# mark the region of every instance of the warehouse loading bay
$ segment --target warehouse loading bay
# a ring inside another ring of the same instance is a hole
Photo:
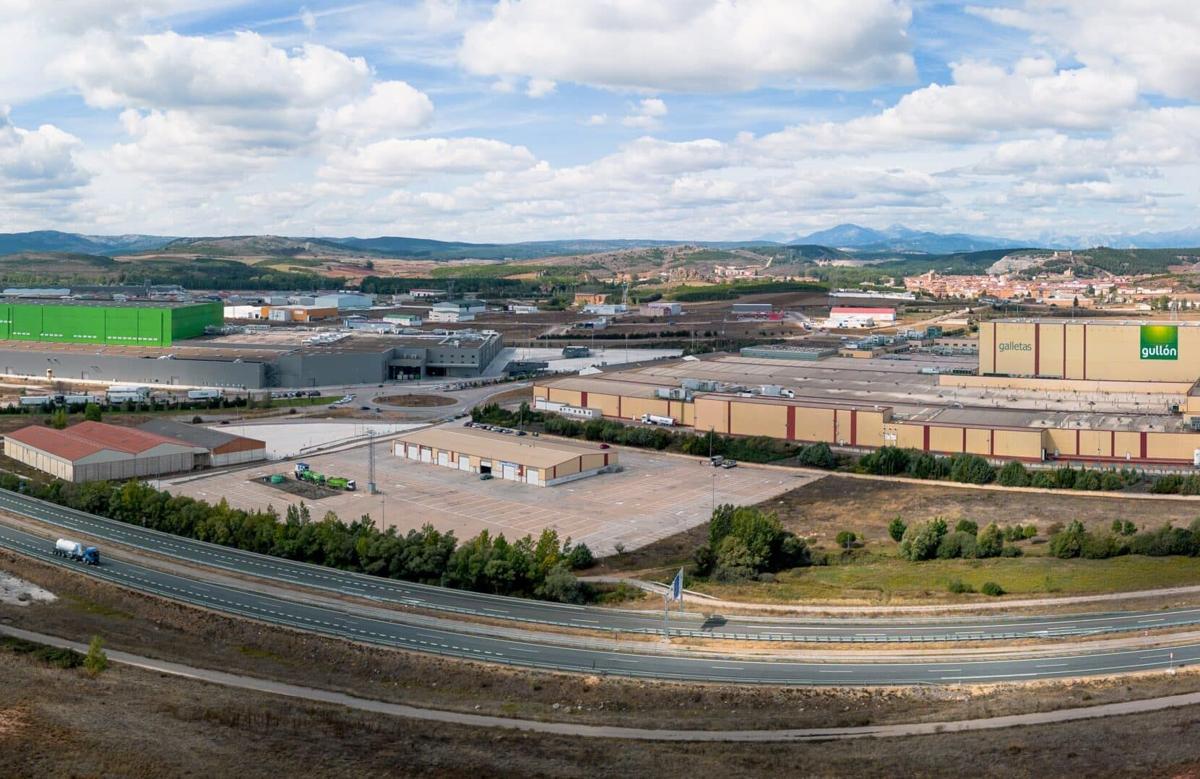
[[[369,513],[379,527],[396,527],[402,532],[430,524],[442,531],[453,530],[459,539],[471,538],[484,530],[512,539],[550,528],[588,546],[598,554],[611,554],[617,544],[632,550],[708,521],[713,502],[752,505],[808,483],[817,476],[774,468],[745,466],[727,470],[700,466],[695,459],[620,448],[621,470],[544,488],[502,479],[480,480],[479,475],[395,456],[391,440],[376,442],[376,480],[381,494],[368,494],[368,453],[365,446],[303,459],[314,470],[357,480],[356,492],[337,492],[318,500],[304,499],[315,520],[331,510],[347,521]],[[299,505],[302,499],[267,483],[272,474],[285,474],[292,481],[294,463],[285,461],[225,472],[165,480],[160,485],[174,493],[216,502],[223,498],[236,507],[255,510],[271,505],[282,514],[288,505]]]

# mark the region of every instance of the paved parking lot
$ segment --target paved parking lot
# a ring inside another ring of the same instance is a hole
[[[358,491],[309,502],[311,513],[318,519],[331,509],[345,520],[369,513],[379,525],[398,527],[402,532],[429,523],[441,530],[453,530],[461,541],[486,529],[512,539],[553,527],[562,536],[587,543],[597,554],[610,553],[618,542],[630,550],[707,521],[715,495],[716,503],[753,504],[807,483],[815,477],[809,475],[744,465],[728,470],[708,468],[692,460],[626,449],[620,451],[623,472],[600,475],[544,489],[498,479],[480,481],[478,476],[435,465],[416,463],[393,455],[390,442],[376,444],[376,475],[381,494],[372,496],[367,493],[367,453],[365,447],[307,459],[315,471],[357,479]],[[297,497],[252,480],[291,469],[289,462],[198,478],[186,477],[165,481],[164,488],[214,502],[224,497],[234,506],[259,509],[271,503],[282,514],[288,503],[300,503]]]

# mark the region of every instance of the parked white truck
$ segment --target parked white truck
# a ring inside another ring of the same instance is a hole
[[[663,426],[674,426],[676,423],[674,418],[666,416],[647,414],[642,414],[639,420],[644,424]]]

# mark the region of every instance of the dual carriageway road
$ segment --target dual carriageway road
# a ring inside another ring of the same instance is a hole
[[[220,612],[325,635],[408,650],[540,669],[681,680],[776,684],[868,685],[991,682],[1157,670],[1200,662],[1200,644],[1099,652],[1082,647],[1064,654],[1021,657],[1018,650],[997,659],[925,661],[802,662],[785,659],[746,659],[733,654],[685,655],[657,652],[650,643],[645,651],[557,644],[553,633],[541,633],[542,641],[521,640],[408,622],[402,609],[388,615],[356,613],[354,604],[315,603],[297,591],[295,598],[256,591],[253,582],[235,585],[206,580],[202,571],[174,573],[106,556],[101,566],[84,572],[114,584]],[[372,600],[383,606],[412,608],[472,618],[551,626],[612,634],[663,634],[663,613],[604,609],[488,595],[368,576],[251,553],[171,535],[69,509],[10,492],[0,490],[0,511],[41,522],[102,543],[126,546],[186,563],[280,584]],[[671,636],[805,643],[874,644],[1059,638],[1200,625],[1200,608],[1050,616],[999,616],[922,619],[805,619],[737,617],[718,619],[690,614],[670,616]],[[48,563],[80,568],[53,555],[47,538],[0,524],[0,546]]]

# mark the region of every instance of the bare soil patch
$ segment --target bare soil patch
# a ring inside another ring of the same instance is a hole
[[[786,528],[802,535],[832,539],[839,530],[849,528],[866,533],[870,541],[886,538],[886,526],[897,514],[908,524],[943,516],[951,525],[960,518],[975,520],[981,528],[992,521],[1001,525],[1034,523],[1043,534],[1050,525],[1078,519],[1091,529],[1108,529],[1113,519],[1133,519],[1141,529],[1156,527],[1166,522],[1187,523],[1200,515],[1200,502],[1078,495],[1067,491],[1032,493],[982,490],[911,482],[862,480],[831,475],[759,504],[763,508],[777,513]]]
[[[401,394],[378,397],[374,399],[376,403],[380,404],[404,407],[433,407],[453,405],[457,402],[455,398],[442,395],[412,394]]]

